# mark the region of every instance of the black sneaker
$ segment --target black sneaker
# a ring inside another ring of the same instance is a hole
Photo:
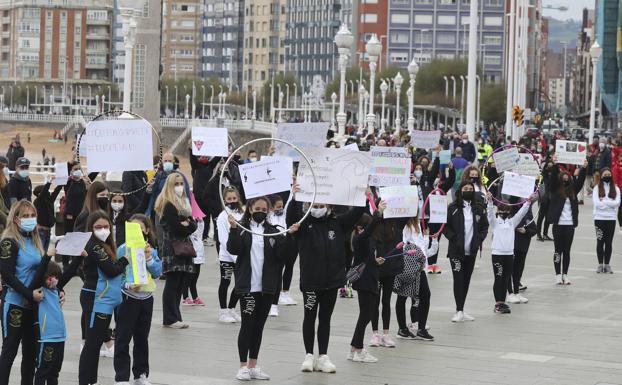
[[[412,340],[416,339],[416,336],[408,329],[400,329],[397,334],[397,338],[403,339],[407,339]]]
[[[522,285],[522,283],[519,283],[519,291],[522,292],[527,290],[529,288],[526,286]]]
[[[553,241],[553,238],[549,237],[548,235],[544,235],[543,238],[545,241]]]
[[[416,339],[419,340],[430,341],[434,341],[434,337],[433,336],[429,334],[427,330],[423,329],[424,330],[418,330],[417,332]]]
[[[494,308],[494,312],[498,314],[510,314],[511,312],[511,308],[510,310],[509,306],[504,303],[502,304],[496,304]]]

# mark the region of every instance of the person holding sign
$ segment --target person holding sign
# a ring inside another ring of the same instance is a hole
[[[134,247],[138,250],[132,251],[132,246],[124,244],[120,245],[117,250],[117,255],[123,255],[132,262],[126,267],[123,282],[123,302],[118,306],[116,323],[114,365],[116,383],[129,383],[131,358],[129,352],[129,343],[133,340],[133,363],[132,372],[136,383],[146,384],[149,373],[149,349],[148,342],[154,304],[153,293],[155,289],[155,281],[162,273],[162,263],[157,254],[155,233],[150,220],[144,214],[135,214],[130,219],[130,223],[135,224],[127,235],[128,243],[137,243]],[[144,252],[144,261],[147,275],[147,283],[139,283],[134,270],[134,261],[138,259],[138,251]]]
[[[536,235],[537,231],[537,227],[532,212],[531,207],[516,228],[515,232],[514,251],[514,261],[512,269],[512,274],[508,288],[508,296],[507,301],[511,304],[527,303],[529,300],[520,293],[528,288],[521,284],[521,280],[525,265],[526,258],[528,253],[532,237]],[[514,204],[518,203],[522,199],[518,197],[511,197],[510,202]],[[518,205],[512,205],[512,211],[515,215],[519,210]]]
[[[240,366],[236,378],[242,381],[247,381],[252,379],[263,380],[269,380],[270,376],[257,366],[257,360],[262,340],[263,329],[273,300],[273,296],[278,294],[277,280],[280,275],[280,261],[286,257],[289,243],[285,236],[278,236],[266,238],[258,234],[275,234],[280,231],[266,221],[271,202],[265,196],[248,200],[245,213],[240,222],[244,226],[257,234],[253,234],[241,229],[233,216],[229,216],[229,222],[231,229],[226,246],[229,253],[237,256],[235,275],[235,291],[240,297],[240,306],[242,317],[241,326],[238,338],[238,346],[240,361]],[[299,229],[299,224],[293,224],[288,231],[290,235]]]
[[[576,169],[574,176],[566,172],[561,172],[559,164],[555,164],[551,171],[550,180],[550,186],[551,190],[549,208],[547,214],[547,218],[548,222],[553,224],[554,251],[554,264],[557,285],[570,285],[571,283],[568,277],[568,272],[570,261],[570,251],[574,237],[575,228],[578,226],[579,202],[577,197],[584,184],[586,173],[587,159],[583,167]],[[553,158],[554,163],[557,160]]]
[[[600,179],[593,191],[593,215],[596,233],[597,242],[596,249],[598,261],[597,273],[613,273],[610,265],[610,261],[612,253],[612,243],[616,225],[616,219],[620,203],[620,190],[612,180],[612,171],[608,168],[604,168],[600,170]]]
[[[448,257],[451,263],[453,278],[453,289],[456,306],[456,313],[452,318],[452,322],[474,321],[473,317],[464,312],[464,306],[468,292],[478,250],[485,239],[487,235],[489,225],[486,214],[486,207],[476,198],[474,184],[468,180],[461,183],[456,193],[456,200],[448,206],[447,223],[443,233],[449,242],[448,249]]]

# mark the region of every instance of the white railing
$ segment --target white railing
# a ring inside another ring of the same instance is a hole
[[[80,116],[72,115],[59,115],[23,113],[18,113],[0,112],[0,120],[4,121],[33,122],[65,123],[75,122],[81,119],[88,122],[95,117],[91,115],[84,115]]]

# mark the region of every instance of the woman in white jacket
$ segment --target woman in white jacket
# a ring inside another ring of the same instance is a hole
[[[621,202],[620,195],[620,190],[612,180],[612,174],[610,168],[603,168],[600,172],[601,177],[593,192],[593,213],[597,242],[596,249],[598,261],[597,273],[613,273],[610,265],[610,261],[612,253],[612,243],[616,225],[617,213]]]

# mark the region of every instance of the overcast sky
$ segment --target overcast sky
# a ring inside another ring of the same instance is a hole
[[[581,20],[582,18],[582,10],[585,8],[594,9],[595,5],[595,0],[543,0],[543,6],[564,6],[568,7],[568,10],[564,12],[556,11],[558,10],[544,9],[543,12],[544,16],[554,17],[554,18],[562,20],[570,19]]]

